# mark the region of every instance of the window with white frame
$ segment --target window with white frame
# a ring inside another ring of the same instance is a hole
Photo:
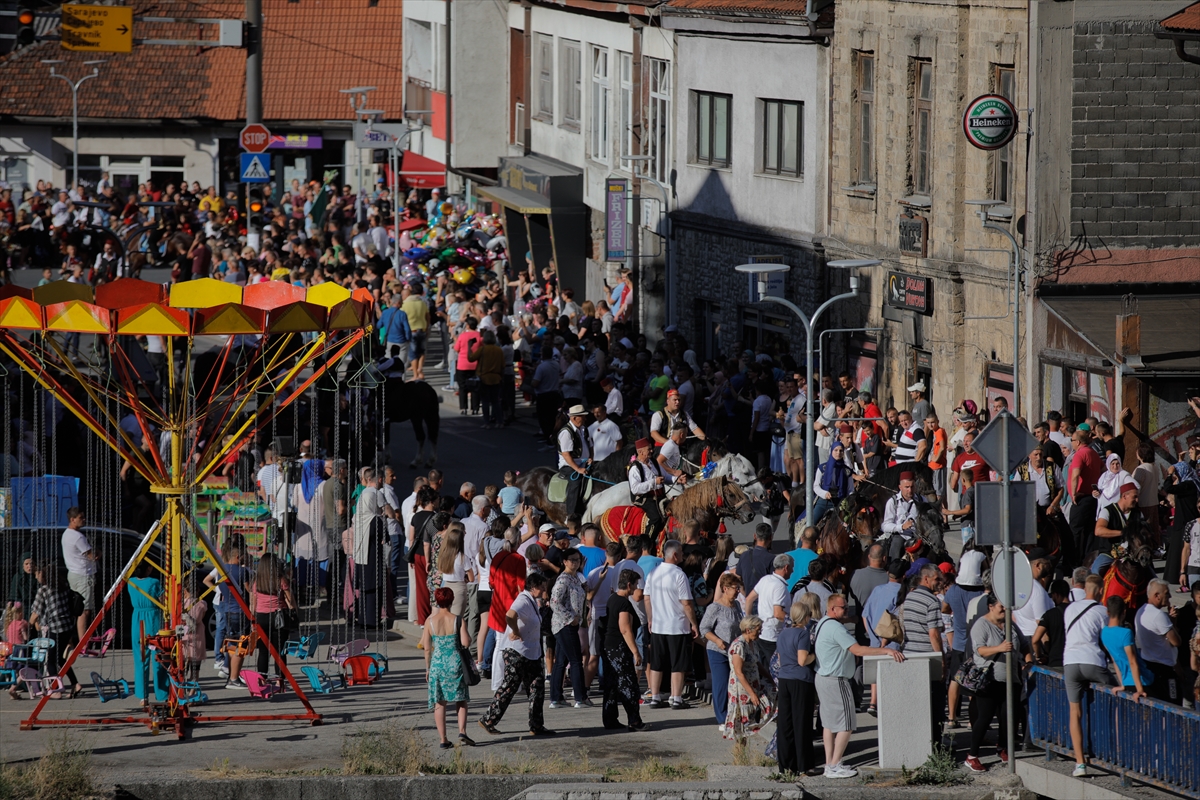
[[[762,100],[762,141],[761,172],[769,174],[799,177],[802,173],[803,144],[802,140],[803,104],[796,101]]]
[[[695,108],[694,162],[715,167],[728,167],[730,163],[731,137],[731,95],[706,92],[694,92]]]
[[[591,47],[592,78],[590,128],[590,153],[592,158],[603,163],[608,163],[610,158],[610,112],[611,90],[609,52],[606,48]]]
[[[542,34],[535,34],[535,55],[537,59],[537,101],[535,117],[541,119],[552,122],[554,110],[554,40],[553,36]]]
[[[560,39],[559,58],[560,92],[560,125],[575,130],[579,129],[582,112],[582,55],[581,42]]]
[[[648,57],[645,61],[645,73],[648,77],[649,85],[649,97],[644,127],[644,144],[645,154],[651,156],[651,160],[646,164],[647,174],[664,184],[668,180],[671,109],[671,78],[669,62]]]
[[[618,52],[619,86],[619,94],[618,98],[619,110],[618,147],[620,156],[633,154],[633,98],[632,53]],[[618,166],[627,168],[629,164],[621,161]]]

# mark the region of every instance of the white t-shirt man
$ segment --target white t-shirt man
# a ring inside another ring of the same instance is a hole
[[[679,447],[672,439],[668,439],[660,448],[660,453],[666,465],[672,469],[677,470],[681,469],[680,465],[682,460],[682,455]],[[669,474],[663,477],[673,480]]]
[[[1140,607],[1135,616],[1135,632],[1137,647],[1146,661],[1173,667],[1176,663],[1177,649],[1169,644],[1166,636],[1173,629],[1173,624],[1166,609],[1156,608],[1148,602]]]
[[[758,616],[762,618],[764,624],[760,635],[765,641],[776,642],[780,631],[784,626],[784,619],[775,618],[774,606],[781,606],[786,620],[792,601],[791,595],[787,590],[787,581],[773,572],[760,578],[753,590],[758,593]]]
[[[695,393],[695,388],[690,378],[679,385],[677,391],[681,401],[681,407],[684,413],[690,418],[694,409]]]
[[[1064,665],[1079,664],[1092,665],[1102,669],[1106,668],[1107,660],[1105,652],[1100,643],[1100,636],[1103,628],[1107,626],[1108,617],[1105,605],[1089,599],[1069,604],[1064,613],[1064,626],[1067,630],[1065,638],[1064,655]]]
[[[772,415],[773,402],[769,396],[760,394],[756,396],[752,404],[752,415],[756,415],[755,432],[763,432],[769,430],[773,421],[773,413]]]
[[[500,636],[500,650],[515,650],[527,659],[536,660],[541,659],[541,617],[537,602],[528,591],[522,591],[513,602],[509,609],[516,614],[520,639],[513,641],[507,631]]]
[[[1038,620],[1053,607],[1053,600],[1040,582],[1034,580],[1029,601],[1014,613],[1013,620],[1019,631],[1028,638],[1032,637],[1036,629]]]
[[[675,635],[691,633],[691,628],[682,602],[693,600],[686,576],[679,566],[663,561],[646,580],[650,606],[649,610],[651,632],[655,634]]]
[[[267,504],[273,512],[275,509],[275,491],[276,481],[280,474],[278,464],[272,463],[265,465],[259,469],[256,477],[257,483],[261,493],[265,497]]]
[[[610,419],[606,418],[605,420],[593,422],[588,428],[593,448],[593,457],[597,462],[602,460],[616,451],[616,444],[621,438],[622,434],[620,428]]]
[[[474,571],[477,578],[469,583],[478,585],[478,578],[481,572],[478,557],[483,539],[488,536],[489,526],[485,520],[480,518],[477,513],[472,513],[462,520],[465,531],[463,542],[463,551],[468,562],[468,568]]]
[[[380,489],[383,503],[393,509],[399,508],[400,504],[394,486],[384,483]],[[386,526],[389,537],[403,537],[405,534],[405,529],[402,525],[401,520],[394,519],[390,517],[386,519]]]
[[[623,415],[623,397],[618,389],[614,386],[612,390],[606,395],[605,404],[606,411],[610,416],[615,415],[619,416]]]
[[[64,530],[61,541],[64,561],[64,565],[69,573],[86,576],[95,574],[97,570],[97,563],[87,557],[92,548],[86,536],[81,532],[73,528],[69,527]]]

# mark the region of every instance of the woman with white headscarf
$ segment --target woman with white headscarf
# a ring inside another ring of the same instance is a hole
[[[1097,505],[1097,520],[1109,505],[1116,503],[1120,498],[1122,484],[1131,483],[1137,484],[1130,473],[1124,470],[1120,457],[1114,453],[1109,453],[1106,459],[1105,470],[1097,482],[1097,489],[1093,491],[1093,495],[1098,498]]]

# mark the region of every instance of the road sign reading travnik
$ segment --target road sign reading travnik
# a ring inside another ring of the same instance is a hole
[[[60,24],[62,49],[76,51],[123,53],[131,53],[133,44],[133,6],[113,6],[64,4],[61,11]]]
[[[978,148],[986,150],[994,150],[1003,147],[1014,137],[1017,128],[1018,116],[1015,108],[1009,100],[1001,95],[990,94],[978,97],[969,104],[964,112],[963,127],[969,142]]]
[[[239,141],[242,148],[250,153],[262,153],[266,151],[271,142],[271,134],[265,126],[259,123],[252,123],[245,126],[240,132]]]

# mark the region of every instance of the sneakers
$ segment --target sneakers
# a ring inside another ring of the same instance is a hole
[[[1081,778],[1087,776],[1087,768],[1086,764],[1078,763],[1077,762],[1071,776],[1074,778]]]
[[[983,773],[987,771],[987,768],[983,766],[978,757],[968,755],[964,762],[964,766],[970,771],[976,773]]]
[[[232,690],[247,689],[246,683],[239,677],[236,681],[230,680],[227,682],[224,688],[227,690]]]
[[[647,730],[648,728],[647,724],[640,721],[637,723],[627,725],[629,730],[635,732],[641,732]]]
[[[581,708],[588,708],[595,707],[595,703],[586,697],[581,700],[576,701],[574,704],[574,708],[578,709]]]
[[[548,704],[550,709],[558,709],[570,707],[566,701],[552,701]]]
[[[999,749],[998,754],[1000,759],[1004,764],[1008,764],[1009,760],[1009,756],[1007,750],[1003,749]]]
[[[494,736],[502,734],[493,724],[485,722],[482,718],[478,720],[478,724],[488,733]]]
[[[537,737],[548,737],[556,735],[554,731],[543,727],[539,727],[530,729],[530,736]]]
[[[826,765],[824,772],[824,777],[835,779],[846,779],[856,777],[858,773],[856,769],[837,764],[838,765]]]

